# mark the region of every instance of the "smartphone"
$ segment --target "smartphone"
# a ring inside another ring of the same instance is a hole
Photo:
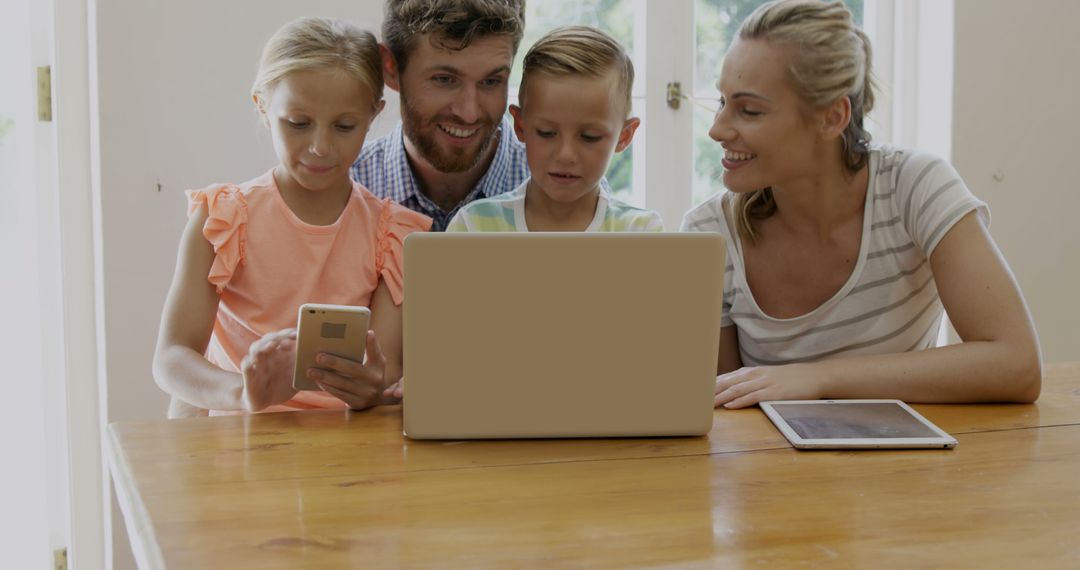
[[[364,360],[366,337],[370,321],[370,311],[367,307],[357,306],[318,304],[309,304],[300,305],[297,322],[297,354],[293,382],[293,386],[298,390],[320,390],[319,386],[307,377],[307,370],[312,367],[319,368],[315,361],[316,354],[324,352],[359,362]]]

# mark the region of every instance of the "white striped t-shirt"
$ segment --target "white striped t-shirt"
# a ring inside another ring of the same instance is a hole
[[[727,239],[729,265],[725,268],[722,326],[736,325],[743,366],[773,365],[861,355],[898,353],[934,347],[943,311],[928,259],[947,230],[973,209],[988,226],[990,213],[985,203],[973,196],[953,167],[944,160],[926,153],[877,145],[870,151],[868,188],[859,256],[850,278],[832,298],[808,313],[798,317],[781,319],[768,316],[758,307],[747,284],[740,240],[723,212],[724,194],[718,194],[685,214],[682,231],[719,232]]]

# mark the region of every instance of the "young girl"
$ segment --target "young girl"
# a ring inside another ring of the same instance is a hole
[[[729,190],[687,213],[683,226],[685,230],[722,232],[728,239],[730,264],[725,277],[723,325],[714,404],[736,409],[766,400],[873,397],[921,402],[1034,401],[1040,393],[1041,358],[1033,323],[1014,278],[986,229],[990,214],[948,163],[924,152],[872,145],[862,123],[874,103],[869,42],[840,1],[788,0],[764,4],[746,19],[725,58],[718,86],[722,104],[709,135],[725,148],[723,184]],[[934,349],[944,307],[963,343]]]
[[[192,415],[202,410],[251,412],[343,407],[362,408],[378,403],[383,390],[401,376],[402,239],[410,232],[428,230],[430,219],[375,197],[349,178],[349,167],[359,154],[372,121],[383,106],[379,48],[373,35],[337,19],[303,18],[279,29],[265,47],[251,95],[270,134],[280,163],[264,175],[239,185],[217,185],[188,193],[190,218],[182,237],[176,272],[166,301],[153,366],[155,381],[174,398],[169,416]],[[308,302],[369,306],[372,314],[365,364],[323,354],[319,356],[320,367],[306,372],[324,391],[296,392],[292,387],[297,307]]]

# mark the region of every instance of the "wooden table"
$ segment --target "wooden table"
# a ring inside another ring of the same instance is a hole
[[[914,407],[960,441],[955,450],[853,451],[798,451],[790,447],[759,410],[718,411],[708,438],[439,442],[410,441],[402,438],[400,408],[389,407],[358,413],[323,411],[112,424],[109,429],[111,468],[136,555],[142,568],[461,568],[640,567],[684,568],[797,567],[876,568],[1080,568],[1080,363],[1047,366],[1041,400],[1035,405],[923,405]]]

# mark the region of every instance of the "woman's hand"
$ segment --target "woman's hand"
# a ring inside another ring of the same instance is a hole
[[[373,330],[369,330],[366,337],[365,363],[358,362],[326,353],[320,353],[315,357],[319,368],[308,368],[307,376],[318,384],[322,389],[345,402],[351,409],[363,409],[377,404],[386,388],[385,372],[387,363]]]
[[[815,367],[811,364],[792,364],[779,366],[744,367],[729,373],[718,376],[716,380],[714,402],[714,407],[722,406],[729,409],[741,408],[755,405],[763,401],[786,400],[819,399],[823,397],[822,374],[813,372]]]
[[[292,381],[296,358],[296,330],[292,328],[266,334],[250,346],[248,355],[241,362],[241,371],[243,378],[243,388],[242,399],[245,409],[250,412],[257,412],[270,406],[284,403],[290,400],[297,392],[292,385]]]

